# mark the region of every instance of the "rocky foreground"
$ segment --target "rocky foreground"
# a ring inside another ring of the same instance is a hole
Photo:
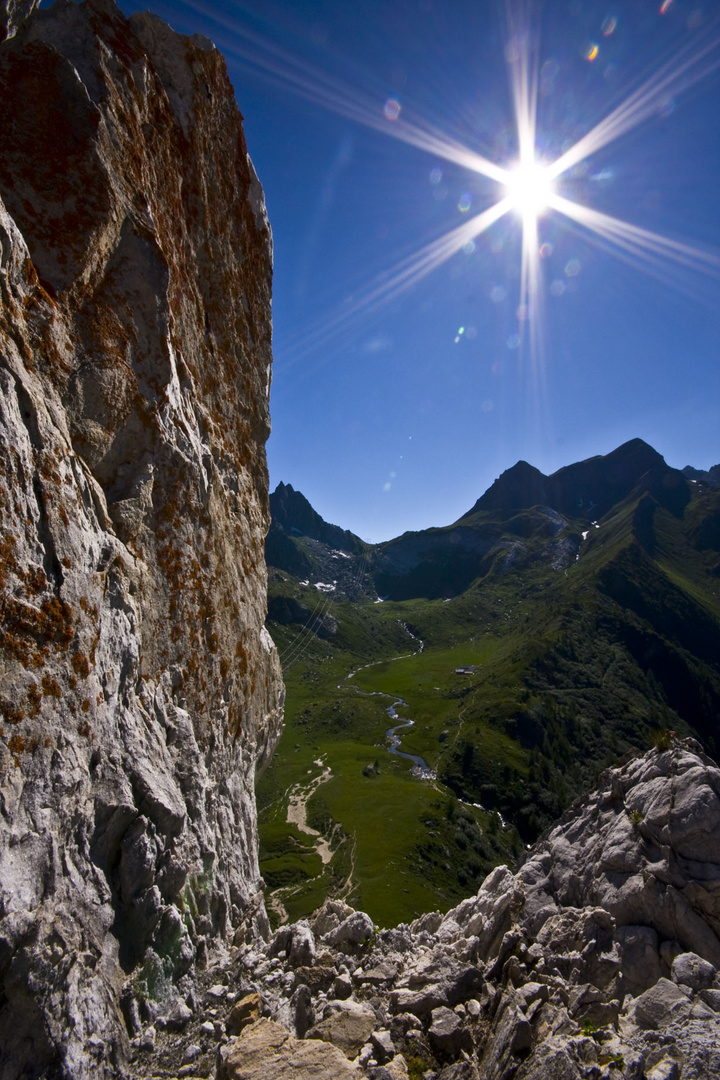
[[[267,945],[244,944],[214,958],[185,997],[164,997],[136,985],[124,1001],[133,1039],[135,1076],[215,1077],[219,1080],[346,1078],[450,1080],[620,1080],[710,1080],[720,1074],[720,770],[693,741],[675,742],[669,749],[634,758],[603,775],[598,790],[573,807],[533,849],[514,875],[507,867],[496,867],[476,894],[445,915],[430,913],[409,924],[379,931],[368,916],[331,899],[311,920],[280,928]]]

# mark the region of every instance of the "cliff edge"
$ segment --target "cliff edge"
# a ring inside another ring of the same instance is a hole
[[[254,776],[280,735],[283,691],[276,651],[263,625],[267,601],[263,543],[268,524],[266,453],[271,355],[271,234],[224,61],[208,40],[182,37],[147,12],[126,20],[110,0],[60,1],[47,10],[4,0],[0,39],[0,322],[0,604],[0,1076],[122,1076],[135,988],[159,1000],[182,999],[189,971],[200,970],[219,942],[250,940],[267,931],[257,860]]]

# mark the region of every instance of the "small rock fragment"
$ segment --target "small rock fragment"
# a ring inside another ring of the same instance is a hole
[[[704,990],[711,987],[717,969],[710,963],[694,952],[683,952],[674,958],[671,968],[671,976],[674,983],[688,986],[694,991]]]
[[[262,1001],[261,994],[253,993],[245,996],[235,1003],[226,1023],[227,1033],[232,1036],[239,1035],[243,1028],[261,1018]]]

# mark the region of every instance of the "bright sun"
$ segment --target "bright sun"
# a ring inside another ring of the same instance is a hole
[[[532,222],[547,211],[553,194],[551,170],[536,159],[518,163],[509,172],[506,182],[507,193],[511,206],[524,221]]]

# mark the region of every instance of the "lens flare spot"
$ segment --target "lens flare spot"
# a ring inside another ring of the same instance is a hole
[[[472,255],[476,249],[476,245],[474,240],[470,239],[463,245],[463,250],[466,255]]]
[[[520,344],[520,337],[518,333],[513,333],[508,337],[507,342],[507,348],[511,350],[515,350],[519,348]]]
[[[384,105],[383,112],[386,119],[390,121],[394,121],[398,119],[401,111],[401,106],[398,100],[394,98],[389,98]]]
[[[490,297],[493,303],[499,303],[503,301],[506,297],[506,291],[503,286],[497,285],[491,290]]]
[[[551,243],[545,242],[540,246],[539,251],[539,255],[541,259],[545,259],[550,257],[553,252],[553,247]]]
[[[542,96],[547,96],[553,93],[555,88],[555,81],[559,72],[559,64],[553,59],[545,61],[541,69],[540,78],[540,88]]]
[[[599,46],[593,42],[589,42],[585,48],[583,55],[587,61],[592,62],[598,57],[599,51]]]
[[[603,36],[607,37],[613,34],[617,27],[617,19],[613,16],[607,16],[602,24],[601,29]]]
[[[506,186],[507,194],[514,209],[524,220],[533,220],[546,212],[553,193],[552,182],[548,168],[541,162],[534,160],[519,163],[511,169]]]
[[[472,196],[468,193],[463,193],[460,198],[458,202],[458,209],[462,212],[467,212],[470,208],[472,201]]]
[[[438,185],[442,180],[443,174],[441,168],[436,167],[431,170],[429,175],[430,183],[434,185]]]
[[[580,260],[576,258],[571,258],[565,266],[565,275],[569,278],[574,278],[580,273],[581,267]]]
[[[665,15],[669,10],[672,5],[673,0],[663,0],[663,1],[660,7],[659,12],[661,15]]]
[[[566,288],[565,282],[559,279],[555,279],[550,286],[550,293],[554,296],[559,297],[565,292]]]

